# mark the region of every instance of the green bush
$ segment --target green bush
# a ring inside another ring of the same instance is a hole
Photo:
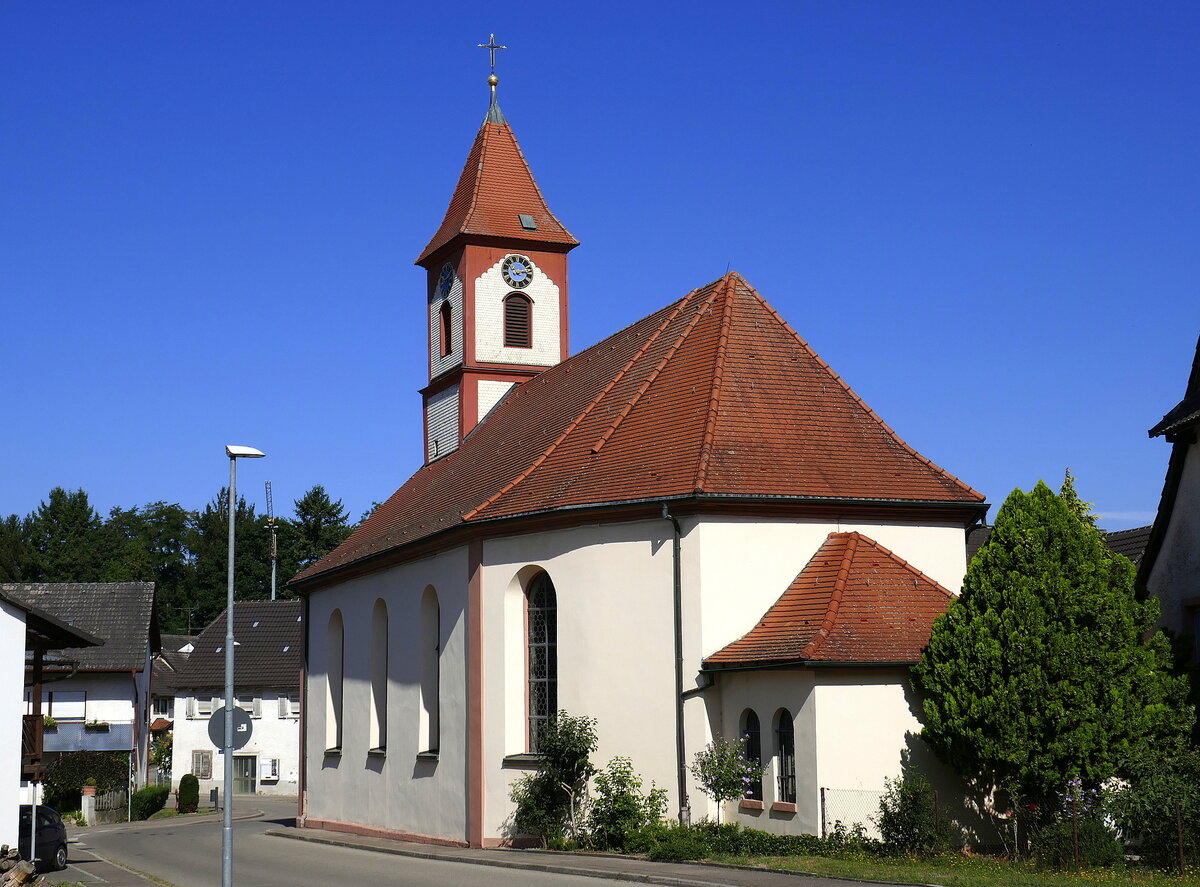
[[[909,771],[900,780],[885,779],[885,795],[880,799],[878,824],[883,842],[888,849],[904,853],[925,854],[944,849],[949,845],[948,830],[937,822],[936,798],[933,788],[924,776],[914,771]]]
[[[130,806],[131,820],[138,821],[147,819],[154,813],[164,808],[171,789],[166,785],[154,785],[141,788],[133,794],[130,800]]]
[[[541,758],[536,772],[527,774],[515,781],[510,791],[510,797],[516,805],[511,832],[541,838],[545,845],[552,839],[568,838],[579,841],[582,831],[581,812],[589,780],[596,771],[589,759],[597,744],[596,723],[592,718],[571,716],[563,710],[545,725],[537,743]]]
[[[1123,848],[1114,831],[1098,820],[1092,819],[1082,819],[1078,823],[1079,865],[1084,868],[1106,867],[1122,863],[1124,858]],[[1037,863],[1050,868],[1067,869],[1075,868],[1072,822],[1068,819],[1054,822],[1040,829],[1034,840],[1032,850]]]
[[[1177,865],[1176,803],[1179,807],[1186,857],[1193,860],[1200,856],[1200,749],[1191,748],[1182,742],[1142,743],[1123,762],[1123,775],[1128,783],[1111,793],[1107,800],[1108,809],[1113,815],[1120,833],[1151,864],[1166,867]]]
[[[662,830],[648,852],[650,859],[668,861],[679,861],[700,859],[710,855],[711,851],[702,831],[681,826],[679,827],[668,827]]]
[[[648,794],[642,795],[642,780],[635,772],[630,759],[617,756],[595,777],[596,795],[589,814],[589,831],[593,845],[604,849],[623,850],[633,833],[662,819],[667,803],[665,790],[652,786]]]
[[[179,813],[194,813],[199,806],[199,781],[195,775],[189,773],[180,778],[177,805]]]
[[[63,754],[49,763],[44,784],[44,803],[59,810],[80,809],[81,788],[89,779],[93,780],[99,794],[127,787],[129,775],[129,752],[77,751]]]

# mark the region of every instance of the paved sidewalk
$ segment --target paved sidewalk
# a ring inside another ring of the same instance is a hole
[[[704,863],[671,863],[621,856],[530,850],[456,848],[320,830],[283,827],[268,830],[263,834],[315,843],[418,858],[533,871],[682,887],[827,887],[837,881],[811,874]]]

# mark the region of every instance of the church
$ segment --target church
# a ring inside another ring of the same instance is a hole
[[[982,495],[908,446],[738,273],[699,286],[584,351],[569,355],[569,254],[579,243],[551,210],[496,99],[493,73],[492,99],[441,223],[415,262],[426,271],[425,309],[429,378],[424,389],[424,463],[341,546],[291,581],[306,603],[306,638],[299,826],[487,848],[511,841],[511,783],[536,765],[542,726],[560,710],[597,719],[599,767],[615,755],[628,756],[645,781],[669,790],[671,814],[694,820],[718,815],[689,772],[694,756],[715,737],[742,738],[767,769],[742,801],[726,803],[719,818],[775,832],[821,834],[829,792],[875,792],[908,761],[930,766],[907,674],[964,576],[966,531],[987,513]]]

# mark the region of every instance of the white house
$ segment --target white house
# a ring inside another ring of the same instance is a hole
[[[129,752],[134,787],[144,784],[147,763],[149,694],[152,656],[158,651],[160,641],[153,583],[131,582],[127,583],[17,583],[0,586],[7,593],[103,640],[103,646],[67,649],[60,664],[46,663],[47,680],[42,693],[42,713],[54,723],[43,736],[46,759],[78,750]],[[32,712],[32,700],[27,698],[25,711]]]
[[[1198,341],[1183,399],[1149,431],[1151,437],[1165,437],[1172,447],[1159,507],[1139,569],[1138,585],[1159,599],[1162,608],[1161,625],[1187,646],[1189,663],[1193,669],[1200,668],[1200,345]]]
[[[297,600],[235,602],[234,609],[235,666],[234,683],[238,706],[251,715],[252,735],[247,745],[234,753],[234,793],[241,794],[298,795],[299,785],[299,731],[301,670],[303,663],[303,607]],[[191,650],[185,658],[177,659],[174,673],[173,738],[171,780],[176,789],[182,776],[191,772],[199,778],[202,798],[213,788],[223,788],[225,760],[208,735],[210,715],[224,705],[226,616],[224,612],[197,637],[190,639]]]
[[[715,816],[687,769],[712,736],[754,735],[770,770],[756,796],[723,812],[757,827],[794,833],[820,830],[820,790],[877,791],[909,755],[926,764],[905,675],[965,571],[965,532],[987,512],[981,495],[906,445],[741,276],[731,272],[569,358],[567,253],[578,244],[545,203],[503,114],[492,102],[440,227],[417,261],[426,271],[430,383],[424,388],[426,463],[339,548],[292,581],[309,606],[301,822],[304,826],[486,847],[510,839],[511,782],[536,763],[540,727],[560,709],[598,719],[599,761],[626,754],[645,779],[666,788],[681,816]],[[638,287],[637,273],[623,258],[612,285]]]
[[[24,686],[41,686],[43,654],[49,650],[60,650],[68,646],[94,646],[100,643],[98,639],[9,594],[4,584],[0,589],[0,723],[9,725],[0,728],[0,773],[5,774],[0,780],[0,845],[16,846],[19,804],[26,800],[22,783],[31,776],[37,781],[42,763],[42,713],[26,714]],[[27,672],[27,653],[30,667]]]

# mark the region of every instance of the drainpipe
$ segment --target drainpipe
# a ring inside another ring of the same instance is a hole
[[[662,503],[662,517],[672,523],[673,529],[672,555],[673,559],[673,598],[674,620],[676,748],[679,807],[679,822],[684,825],[690,824],[690,804],[687,793],[687,772],[685,756],[683,669],[682,593],[681,582],[681,530],[679,522],[669,511],[667,503]]]
[[[307,790],[307,713],[308,709],[307,678],[309,670],[309,633],[310,601],[309,594],[301,594],[303,631],[302,658],[299,693],[300,701],[300,712],[298,721],[299,739],[298,792],[298,804],[297,827],[305,827],[308,807]]]

